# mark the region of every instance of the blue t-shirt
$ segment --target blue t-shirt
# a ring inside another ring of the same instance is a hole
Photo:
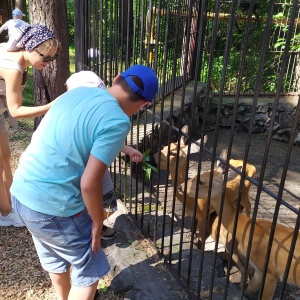
[[[63,217],[71,216],[83,210],[84,206],[80,188],[80,181],[90,155],[91,154],[109,166],[118,154],[124,144],[125,139],[130,129],[130,121],[128,117],[123,111],[114,97],[110,95],[108,91],[97,88],[81,87],[68,91],[60,97],[47,113],[32,137],[32,141],[22,155],[11,187],[11,194],[17,198],[21,203],[34,210],[46,214]]]

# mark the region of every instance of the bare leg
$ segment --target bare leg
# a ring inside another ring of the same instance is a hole
[[[93,284],[87,287],[83,288],[72,287],[69,294],[68,299],[69,300],[93,300],[95,295],[98,284],[98,281]]]
[[[6,192],[10,204],[11,204],[10,189],[12,182],[13,177],[12,176],[12,172],[10,163],[11,153],[9,143],[9,139],[8,132],[7,134],[1,135],[0,136],[0,141],[2,156],[2,158],[4,165],[3,179]]]
[[[71,287],[70,276],[70,271],[68,270],[67,272],[61,273],[49,273],[49,275],[57,295],[58,299],[59,300],[67,300],[70,292]]]
[[[0,211],[3,216],[7,216],[10,213],[11,209],[10,196],[9,189],[12,182],[12,178],[10,166],[8,158],[8,166],[7,163],[7,158],[8,152],[10,156],[8,134],[1,134],[0,137]]]

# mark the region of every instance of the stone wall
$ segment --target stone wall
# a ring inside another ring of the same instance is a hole
[[[268,134],[271,129],[272,133],[272,138],[284,142],[288,142],[292,138],[294,139],[294,144],[299,145],[300,141],[300,133],[299,135],[300,123],[298,119],[298,131],[295,137],[291,137],[291,132],[293,125],[295,116],[296,108],[289,104],[279,103],[276,111],[274,111],[274,104],[272,103],[258,105],[255,109],[254,124],[252,131],[252,133],[259,133]],[[238,106],[235,122],[237,132],[248,132],[250,128],[251,117],[253,109],[253,105],[249,105],[241,103]],[[230,127],[232,123],[233,113],[233,105],[222,105],[221,112],[220,127]],[[271,128],[270,124],[273,112],[275,115],[275,121],[273,127]],[[213,108],[209,114],[216,115],[217,107]]]
[[[132,144],[142,151],[145,149],[152,149],[153,154],[159,150],[159,140],[161,139],[162,146],[168,143],[170,134],[170,141],[173,142],[177,140],[177,134],[175,130],[169,130],[171,125],[179,129],[181,125],[190,125],[195,131],[191,133],[197,135],[202,129],[202,123],[204,119],[204,106],[208,102],[207,113],[205,118],[206,126],[206,131],[214,130],[216,125],[218,106],[213,100],[213,93],[208,88],[206,83],[197,82],[197,92],[194,94],[195,86],[194,82],[190,82],[185,88],[185,97],[182,96],[182,89],[177,90],[174,94],[165,98],[164,103],[157,103],[155,107],[155,116],[151,110],[145,111],[138,119],[134,121],[133,130],[134,139],[139,136],[139,141],[135,140]],[[271,101],[270,103],[258,105],[255,109],[254,124],[252,133],[267,134],[272,129],[272,137],[277,140],[284,142],[288,142],[291,137],[291,132],[295,116],[296,107],[290,104],[280,103],[274,113],[274,105]],[[253,105],[241,103],[238,106],[235,122],[235,128],[237,132],[248,132],[253,109]],[[230,128],[233,121],[234,106],[231,104],[224,104],[221,108],[221,115],[218,126]],[[294,144],[300,145],[300,122],[298,119],[298,130],[294,139]],[[270,122],[273,113],[276,114],[274,126],[270,129]],[[192,105],[195,96],[196,104]],[[205,100],[208,95],[208,101]]]

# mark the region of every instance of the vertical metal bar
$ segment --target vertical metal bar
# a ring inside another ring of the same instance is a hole
[[[102,42],[102,47],[101,51],[104,55],[103,56],[104,65],[103,63],[103,71],[105,75],[106,80],[108,81],[111,86],[112,83],[111,78],[108,73],[108,55],[109,51],[108,44],[108,34],[109,36],[108,27],[108,0],[102,0],[102,11],[103,19],[101,25],[101,27],[104,27],[102,34],[103,39]]]
[[[268,16],[267,23],[265,30],[263,41],[261,52],[263,55],[261,56],[259,68],[257,76],[256,85],[254,93],[253,111],[252,111],[250,124],[249,129],[248,136],[245,149],[246,149],[245,156],[245,160],[247,160],[249,152],[250,146],[251,136],[254,123],[255,114],[254,114],[256,107],[260,89],[259,89],[262,77],[264,65],[265,56],[267,45],[268,37],[270,33],[274,8],[275,4],[275,0],[272,0],[270,3]],[[251,247],[254,231],[254,226],[257,215],[259,202],[260,193],[262,188],[263,176],[260,176],[260,179],[258,185],[257,198],[256,196],[255,204],[253,210],[251,226],[250,230],[247,250],[246,257],[245,270],[248,269]],[[243,278],[241,279],[243,283],[241,291],[241,297],[244,293],[245,285],[247,279],[245,273]],[[266,161],[261,168],[264,170],[266,165]]]
[[[119,52],[120,54],[120,58],[122,61],[122,54],[121,47],[120,34],[118,30],[115,29],[118,28],[119,28],[119,12],[118,14],[119,6],[119,1],[115,1],[114,10],[114,16],[113,25],[115,33],[113,36],[114,36],[113,44],[114,51],[112,51],[113,55],[112,59],[113,73],[113,77],[118,76],[116,75],[120,73],[118,62],[119,58]]]
[[[280,93],[280,89],[282,84],[285,70],[285,66],[288,58],[289,53],[289,46],[291,39],[292,30],[295,19],[296,13],[296,9],[298,2],[297,0],[294,0],[292,12],[290,18],[290,23],[286,38],[286,46],[283,55],[281,67],[279,74],[279,78],[277,87],[276,92],[273,110],[276,111],[278,106]],[[274,235],[275,230],[276,222],[273,222],[270,234],[269,242],[268,244],[267,255],[264,267],[262,278],[262,283],[259,295],[261,298],[263,291],[264,287],[264,283],[267,271],[268,264]],[[267,160],[267,156],[269,149],[270,141],[272,136],[272,132],[270,130],[268,137],[268,141],[266,149],[264,156],[263,164],[264,166]],[[278,215],[280,204],[279,200],[276,203],[274,215],[276,220]],[[273,113],[271,119],[270,125],[272,129],[275,119],[275,113]]]
[[[160,150],[162,146],[162,141],[161,139],[162,135],[162,131],[164,123],[163,119],[164,105],[164,100],[165,96],[164,92],[165,88],[166,68],[166,64],[163,65],[162,76],[162,82],[159,93],[161,94],[161,108],[160,113],[161,117],[159,129],[159,138],[158,149]],[[162,240],[160,250],[164,255],[165,233],[165,224],[166,208],[167,190],[167,186],[166,184],[165,188],[163,208],[162,230],[161,238]],[[169,21],[169,4],[167,7],[166,19],[166,23],[165,36],[163,46],[164,51],[163,52],[163,57],[166,62],[167,56],[167,35],[169,24],[168,19]],[[167,175],[165,176],[169,176],[169,160],[167,160]],[[158,166],[159,166],[161,161],[161,157],[159,154],[158,162]],[[159,13],[161,12],[160,7],[161,9],[161,0],[160,1],[158,12]],[[158,184],[160,181],[160,172],[159,170],[158,177]],[[170,143],[170,139],[167,140],[168,144]],[[159,193],[157,193],[157,200],[158,202],[158,197]],[[158,185],[158,192],[159,190],[159,183]]]
[[[118,16],[121,16],[120,21],[117,28],[121,29],[120,30],[120,34],[119,38],[120,42],[120,63],[120,70],[123,70],[123,60],[124,42],[124,26],[123,26],[125,22],[124,21],[124,16],[123,11],[127,11],[127,13],[129,13],[129,9],[125,10],[124,7],[126,5],[123,0],[122,2],[121,0],[121,5],[120,9],[118,13]],[[130,7],[130,1],[127,1],[127,6]],[[128,44],[128,36],[127,34],[126,41]],[[128,15],[126,16],[126,20],[129,20]],[[128,29],[128,23],[126,26],[127,26]],[[127,33],[128,35],[128,30]],[[127,53],[127,50],[126,51]],[[127,59],[126,60],[127,62]]]
[[[157,8],[158,10],[158,14],[153,13],[153,17],[156,21],[156,27],[155,46],[155,50],[154,65],[154,69],[157,74],[158,61],[157,63],[158,55],[158,34],[160,31],[161,15],[160,17],[161,5],[161,1],[157,1],[159,2],[155,4],[158,4]],[[155,216],[153,229],[154,233],[153,238],[154,245],[156,245],[157,241],[157,237],[158,217],[158,213],[159,203],[158,199],[159,195],[159,190],[158,188],[156,193],[155,200]],[[152,129],[153,134],[155,130],[154,126],[155,126],[156,107],[155,103],[156,99],[155,100],[154,105],[152,105],[152,114],[153,116]],[[152,140],[151,149],[151,153],[154,154],[153,152],[156,151],[160,151],[161,144],[158,148],[159,149],[154,149],[153,138]],[[157,183],[161,182],[160,181],[160,171],[158,168]],[[159,139],[158,143],[160,144],[161,143],[161,139]],[[151,186],[154,186],[152,180],[151,182]],[[159,98],[158,94],[156,98]],[[155,12],[155,7],[153,9]],[[160,161],[160,157],[159,155],[159,159]]]
[[[84,69],[84,49],[82,41],[86,40],[85,39],[85,37],[84,24],[82,19],[83,15],[82,13],[84,10],[84,0],[75,0],[74,3],[74,27],[75,33],[74,33],[75,55],[75,71],[77,72]]]
[[[186,43],[183,47],[185,50],[185,55],[183,59],[183,68],[182,72],[183,76],[182,86],[181,109],[181,111],[184,111],[185,97],[186,89],[185,91],[186,79],[187,65],[188,65],[190,45],[190,37],[192,22],[193,5],[192,1],[189,1],[188,13],[188,17],[186,23]],[[181,264],[182,256],[183,240],[184,222],[186,202],[186,190],[184,196],[182,216],[182,220],[183,220],[181,228],[180,237],[179,257],[178,264],[178,274],[182,273],[181,272]],[[192,234],[191,234],[189,258],[188,275],[187,283],[189,287],[190,281],[191,270],[192,260],[192,248],[194,233],[192,228]],[[189,142],[188,143],[187,157],[186,170],[179,170],[179,172],[185,172],[185,178],[188,178],[189,167],[190,155],[189,156],[190,151],[191,143],[189,138],[187,137]],[[193,97],[191,112],[191,119],[194,120],[194,114],[196,102],[197,97]],[[196,218],[196,209],[197,201],[195,201],[194,213],[192,219],[191,225],[193,229]],[[179,128],[181,129],[183,125],[183,113],[179,120]],[[175,187],[175,192],[177,192],[177,187]],[[192,124],[189,124],[192,130]],[[186,9],[183,13],[186,14]],[[177,183],[180,184],[181,182]]]
[[[279,198],[281,198],[283,193],[284,185],[286,178],[287,173],[289,164],[289,160],[290,158],[293,145],[294,138],[297,131],[297,126],[299,121],[300,111],[300,98],[299,96],[298,103],[294,117],[294,123],[293,128],[291,132],[290,139],[287,152],[286,155],[283,172],[281,179],[279,193]],[[286,267],[284,275],[282,281],[282,285],[280,293],[280,299],[283,299],[283,296],[287,281],[293,256],[296,243],[298,238],[300,225],[300,208],[299,206],[298,213],[293,236],[291,243],[290,250],[287,262],[286,263]],[[274,219],[272,220],[276,223],[277,218]]]
[[[246,26],[244,38],[242,51],[242,55],[240,63],[238,75],[237,88],[235,92],[235,99],[233,113],[232,117],[233,123],[231,126],[231,130],[229,138],[228,146],[227,165],[230,159],[233,142],[234,133],[235,129],[235,120],[236,120],[239,98],[241,91],[242,81],[247,51],[247,45],[249,37],[251,20],[253,12],[254,2],[252,1],[249,8],[248,15],[248,21]],[[232,255],[234,247],[235,241],[237,223],[238,221],[239,209],[237,209],[234,218],[234,229],[232,233],[232,242],[229,253],[229,257],[227,265],[227,269],[228,271],[226,275],[226,282],[224,294],[224,299],[226,298],[228,291],[228,286],[230,274],[230,269],[232,262]],[[239,195],[237,201],[236,207],[240,207],[241,197],[241,192],[243,188],[244,184],[245,174],[246,168],[247,158],[244,157],[240,187],[239,188]],[[250,143],[251,136],[248,135],[247,143]],[[233,27],[233,22],[232,25],[228,30],[232,33]],[[246,154],[250,149],[246,147]],[[219,218],[222,219],[222,215],[221,212]],[[216,245],[215,251],[217,251],[217,243]],[[255,113],[252,111],[252,115]],[[218,230],[219,233],[219,227]]]
[[[101,66],[100,70],[98,71],[101,78],[103,78],[106,85],[108,84],[107,75],[108,74],[104,73],[104,68],[103,68],[105,56],[104,57],[103,44],[104,44],[103,39],[104,32],[103,29],[103,22],[104,18],[103,11],[103,0],[99,0],[99,23],[99,31],[98,40],[99,58],[99,66]]]
[[[170,116],[170,120],[174,119],[173,118],[174,100],[175,89],[176,77],[176,53],[178,46],[177,39],[175,39],[174,44],[173,51],[173,56],[172,77],[171,84],[172,88],[171,99]],[[174,186],[173,189],[172,209],[171,218],[170,244],[169,247],[169,262],[171,265],[172,257],[173,234],[174,222],[175,211],[176,191],[176,186]],[[175,177],[174,182],[177,183],[178,167],[179,152],[180,140],[180,135],[178,135],[177,151],[176,162],[175,173]],[[179,3],[177,11],[176,18],[175,36],[178,36],[178,32],[180,16],[181,6]],[[170,131],[170,139],[171,137],[171,129]]]

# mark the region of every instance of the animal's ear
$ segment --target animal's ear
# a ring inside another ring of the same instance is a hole
[[[221,158],[226,161],[227,159],[227,153],[228,155],[227,149],[223,149],[220,155]]]
[[[237,177],[239,175],[236,171],[232,170],[229,170],[228,174],[227,181],[230,181]],[[237,170],[242,171],[242,166],[239,166],[235,169],[239,169]]]
[[[191,154],[196,153],[198,153],[200,149],[200,148],[197,144],[193,143],[191,145],[190,152]],[[207,142],[207,136],[206,134],[203,138],[203,144],[204,146]],[[197,143],[201,144],[201,137],[198,141],[197,139]]]
[[[187,138],[183,135],[181,135],[180,141],[180,145],[181,144],[185,145],[187,140]],[[186,126],[183,126],[181,130],[183,133],[188,134],[188,125],[184,125]]]
[[[223,161],[218,160],[217,162],[216,171],[222,174],[224,173],[225,169],[225,163],[221,162]],[[225,162],[227,159],[227,150],[225,149],[221,152],[220,156]]]

